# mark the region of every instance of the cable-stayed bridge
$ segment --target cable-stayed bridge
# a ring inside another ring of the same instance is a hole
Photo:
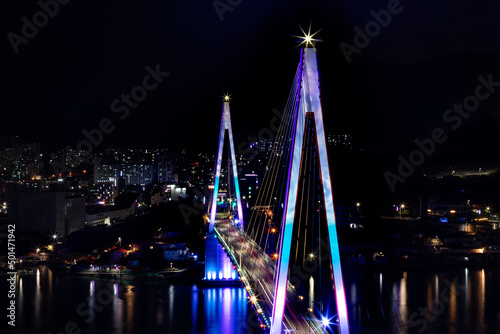
[[[322,333],[327,332],[350,333],[337,236],[330,173],[320,97],[320,85],[316,50],[310,40],[306,40],[305,46],[301,49],[299,62],[283,116],[257,197],[249,215],[243,216],[230,114],[230,104],[228,96],[224,99],[214,179],[214,192],[209,207],[210,219],[206,242],[206,267],[205,279],[207,283],[222,284],[233,282],[243,282],[264,329],[273,334],[293,332],[304,333]],[[227,198],[229,202],[229,212],[225,215],[217,212],[224,146],[226,133],[228,137]],[[318,264],[297,287],[292,284],[293,268],[313,261]],[[234,190],[236,206],[232,205],[231,189]]]

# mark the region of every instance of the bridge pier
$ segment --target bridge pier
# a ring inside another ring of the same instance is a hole
[[[202,282],[203,285],[224,286],[240,286],[241,282],[229,256],[218,239],[215,233],[213,231],[206,234],[205,257],[205,276]]]

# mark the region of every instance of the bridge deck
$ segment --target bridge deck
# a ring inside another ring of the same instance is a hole
[[[229,221],[221,220],[223,221],[216,221],[215,230],[221,242],[235,264],[242,279],[250,295],[256,296],[255,307],[262,316],[267,325],[270,326],[274,297],[274,284],[275,262],[244,232],[235,228]],[[283,323],[285,332],[314,333],[322,333],[321,329],[316,322],[309,319],[309,315],[302,312],[296,309],[291,301],[299,300],[299,295],[292,285],[288,281],[286,308],[285,315]]]

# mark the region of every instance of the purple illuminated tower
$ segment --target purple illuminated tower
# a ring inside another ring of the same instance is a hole
[[[286,212],[283,217],[282,231],[275,277],[275,293],[270,334],[281,334],[286,297],[287,285],[295,210],[297,202],[297,197],[306,121],[306,115],[312,115],[315,121],[316,135],[320,176],[322,180],[324,207],[325,207],[335,289],[337,312],[339,323],[339,332],[343,334],[349,333],[348,316],[341,268],[331,184],[322,112],[316,50],[312,44],[312,40],[309,36],[305,38],[305,48],[301,49],[299,90],[297,98],[298,104],[298,111],[293,138],[293,153],[290,164],[285,204]]]
[[[238,276],[229,257],[218,240],[214,232],[214,226],[216,218],[217,204],[220,177],[225,135],[227,130],[229,138],[229,149],[231,157],[234,185],[237,201],[237,219],[235,219],[235,226],[243,231],[244,225],[241,200],[240,193],[236,160],[231,123],[229,101],[229,96],[225,96],[223,104],[223,108],[220,128],[218,150],[214,176],[214,186],[211,204],[209,230],[206,237],[205,281],[220,281],[224,282],[231,281],[237,281]]]
[[[210,215],[210,220],[209,231],[212,233],[216,216],[217,200],[221,168],[224,140],[226,130],[228,131],[229,139],[229,147],[231,156],[232,168],[234,180],[234,184],[237,201],[238,222],[237,226],[243,230],[244,225],[240,192],[238,178],[237,165],[234,147],[233,136],[231,124],[229,101],[229,96],[226,96],[223,105],[223,111],[221,121],[219,137],[218,151],[216,163],[216,168],[214,176],[214,184],[213,195],[211,204],[212,204]]]

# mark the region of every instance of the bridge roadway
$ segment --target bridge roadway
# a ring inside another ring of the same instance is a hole
[[[235,263],[240,277],[245,284],[248,291],[250,286],[249,295],[256,295],[255,309],[260,313],[259,307],[270,325],[274,296],[274,284],[275,262],[244,232],[235,228],[233,224],[227,220],[220,220],[215,222],[215,230],[221,242]],[[293,286],[288,281],[286,305],[286,309],[283,324],[285,333],[323,333],[318,320],[314,321],[310,319],[310,315],[303,311],[296,308],[297,304],[292,301],[299,301],[299,295]]]

